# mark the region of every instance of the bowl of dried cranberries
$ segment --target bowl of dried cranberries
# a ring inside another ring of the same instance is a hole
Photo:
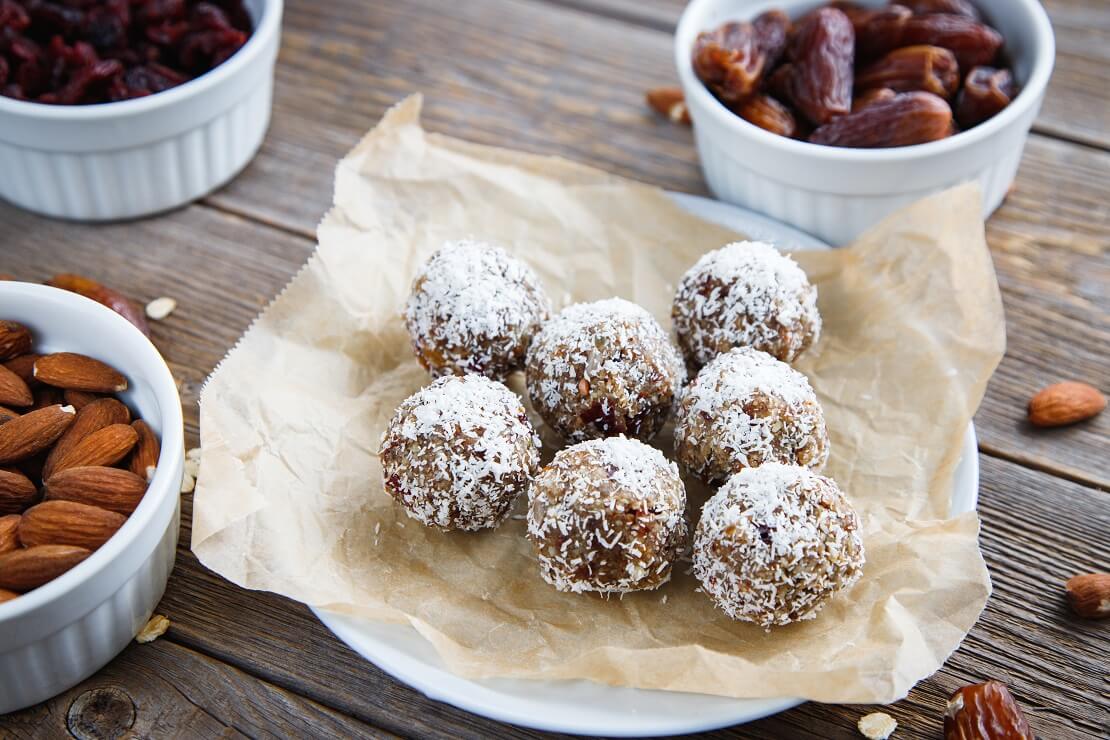
[[[48,216],[81,220],[117,220],[153,214],[191,202],[226,183],[248,163],[260,146],[270,120],[273,73],[279,42],[283,0],[0,0],[0,198]]]
[[[980,183],[984,218],[1000,205],[1016,173],[1028,133],[1039,110],[1054,64],[1055,42],[1047,14],[1036,0],[694,0],[685,9],[676,31],[675,58],[706,181],[718,198],[771,215],[835,244],[847,243],[890,213],[932,193],[972,180]]]

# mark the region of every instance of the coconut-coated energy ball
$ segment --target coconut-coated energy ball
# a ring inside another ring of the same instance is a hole
[[[501,248],[481,242],[465,240],[447,243],[429,258],[415,278],[404,312],[405,322],[417,360],[435,377],[473,373],[500,380],[522,367],[532,337],[550,314],[550,304],[535,273],[530,267]]]
[[[504,519],[516,497],[527,489],[540,464],[540,439],[529,422],[519,398],[506,387],[479,375],[443,377],[409,397],[398,407],[382,437],[380,455],[385,490],[405,509],[406,513],[424,524],[446,530],[476,530],[495,527]]]
[[[543,578],[561,591],[619,593],[656,588],[670,579],[673,560],[686,541],[687,527],[684,515],[686,494],[676,466],[655,449],[631,438],[613,437],[580,443],[557,453],[553,461],[540,472],[529,491],[528,534],[535,547]]]
[[[805,375],[765,353],[747,347],[734,349],[718,357],[703,368],[686,389],[676,411],[675,448],[677,460],[684,470],[711,485],[721,484],[734,473],[771,462],[794,464],[820,470],[828,459],[829,442],[822,409]]]
[[[544,325],[530,346],[526,366],[527,390],[534,407],[548,425],[570,442],[624,434],[646,441],[652,438],[666,422],[687,375],[680,355],[656,320],[644,308],[617,297],[601,301],[571,305]]]
[[[679,344],[691,366],[701,367],[719,355],[735,347],[748,346],[768,353],[785,362],[792,362],[820,338],[821,320],[817,307],[817,291],[797,264],[770,244],[759,242],[737,242],[706,254],[683,276],[673,301],[672,317]]]
[[[768,627],[814,618],[827,601],[837,593],[852,586],[861,575],[865,559],[858,516],[834,481],[798,466],[769,463],[759,467],[746,469],[734,476],[704,505],[693,542],[693,571],[705,593],[731,618]]]

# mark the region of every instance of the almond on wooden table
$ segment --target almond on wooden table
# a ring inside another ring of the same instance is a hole
[[[44,469],[44,475],[48,478],[56,473],[69,468],[92,466],[111,466],[123,459],[131,452],[138,439],[137,433],[128,423],[110,425],[95,431],[82,438],[55,460],[50,470]]]
[[[1073,610],[1078,616],[1089,619],[1098,619],[1110,617],[1110,573],[1092,573],[1074,576],[1067,581],[1065,587],[1069,602]]]
[[[0,425],[0,464],[21,461],[45,449],[54,443],[74,421],[76,416],[75,410],[69,406],[53,405],[27,413]]]
[[[34,397],[28,385],[15,373],[6,367],[0,364],[0,404],[15,407],[24,407],[31,406],[34,402]]]
[[[12,321],[0,320],[0,361],[7,361],[29,352],[33,342],[31,332],[23,325]]]
[[[120,424],[127,425],[131,418],[129,409],[121,402],[114,398],[99,398],[77,410],[75,421],[58,440],[48,455],[42,471],[43,478],[49,478],[56,468],[58,461],[65,457],[76,445],[92,434],[109,426]],[[110,463],[85,463],[89,464],[112,464]],[[77,467],[74,463],[66,467]]]
[[[1028,419],[1033,425],[1043,427],[1054,427],[1072,424],[1092,418],[1100,413],[1107,406],[1107,400],[1099,390],[1088,384],[1080,382],[1070,381],[1051,385],[1038,392],[1030,401],[1028,407]]]
[[[125,515],[130,515],[140,503],[147,488],[146,479],[127,470],[107,467],[77,467],[57,472],[45,481],[44,488],[46,500],[69,500],[101,507]]]
[[[662,87],[649,90],[646,94],[646,101],[649,106],[658,113],[665,116],[675,123],[690,124],[691,121],[681,88],[675,87]]]
[[[98,507],[71,501],[58,500],[44,502],[32,507],[23,513],[18,531],[19,540],[25,548],[41,545],[70,545],[95,550],[106,542],[126,521],[126,516]]]
[[[11,515],[0,516],[0,554],[6,553],[19,548],[20,544],[18,537],[18,528],[21,520],[21,516],[17,514],[9,514]]]
[[[64,573],[88,557],[92,553],[88,549],[66,545],[41,545],[36,547],[17,550],[0,555],[0,588],[20,592],[32,590]]]
[[[82,354],[67,352],[61,352],[40,357],[34,364],[34,377],[40,381],[59,388],[95,392],[108,393],[124,391],[128,386],[126,378],[108,364]]]
[[[149,474],[151,469],[156,467],[160,456],[160,442],[150,426],[144,420],[138,419],[131,424],[139,437],[129,462],[129,471],[149,481],[153,476]]]
[[[22,473],[12,468],[0,468],[0,515],[18,514],[34,503],[38,496],[38,490],[32,480]]]

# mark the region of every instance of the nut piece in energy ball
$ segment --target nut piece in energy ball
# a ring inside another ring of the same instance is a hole
[[[477,375],[443,377],[406,399],[396,411],[382,438],[380,455],[385,490],[405,509],[409,516],[425,524],[447,530],[476,530],[495,527],[504,519],[516,497],[527,489],[540,464],[539,440],[518,397],[501,384]]]
[[[693,570],[705,593],[731,618],[755,623],[765,628],[813,618],[830,598],[858,581],[865,561],[858,516],[834,481],[797,466],[772,463],[735,474],[705,505],[693,541]]]
[[[793,464],[818,470],[824,466],[829,454],[829,442],[822,409],[806,377],[801,373],[765,353],[748,348],[737,348],[719,357],[704,368],[686,390],[678,407],[675,431],[675,449],[678,462],[688,472],[710,485],[720,484],[736,472],[771,462]]]
[[[687,528],[684,516],[686,493],[676,466],[655,449],[631,438],[613,437],[602,440],[592,440],[564,449],[537,476],[529,492],[528,533],[536,549],[543,578],[561,591],[615,593],[654,589],[668,581],[677,552],[685,543]]]
[[[534,407],[550,427],[571,442],[624,434],[646,441],[652,438],[666,422],[687,375],[681,357],[655,319],[642,307],[616,297],[598,302],[572,305],[548,322],[536,336],[530,348],[526,365],[527,389]]]
[[[672,316],[678,341],[691,366],[700,367],[735,347],[748,346],[768,353],[785,362],[791,362],[820,339],[821,320],[817,307],[817,291],[794,261],[769,244],[760,242],[736,242],[703,255],[681,280],[673,301]]]
[[[529,344],[541,325],[550,315],[550,304],[534,271],[527,265],[498,247],[480,242],[463,240],[446,244],[428,259],[416,277],[403,314],[417,360],[435,377],[473,373],[500,380],[523,366]]]

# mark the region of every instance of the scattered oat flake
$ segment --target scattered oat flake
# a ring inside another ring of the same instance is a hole
[[[157,614],[153,616],[136,636],[135,640],[140,643],[148,643],[154,641],[165,633],[169,628],[171,624],[170,620],[165,616]]]
[[[887,740],[895,730],[897,726],[896,720],[888,714],[880,712],[876,712],[864,716],[859,719],[857,725],[859,730],[862,735],[870,740]]]
[[[159,297],[148,303],[145,308],[145,312],[148,317],[153,320],[162,320],[169,316],[177,307],[177,302],[173,298],[167,297]]]
[[[195,478],[188,471],[184,471],[180,491],[182,493],[191,493],[195,488]]]

